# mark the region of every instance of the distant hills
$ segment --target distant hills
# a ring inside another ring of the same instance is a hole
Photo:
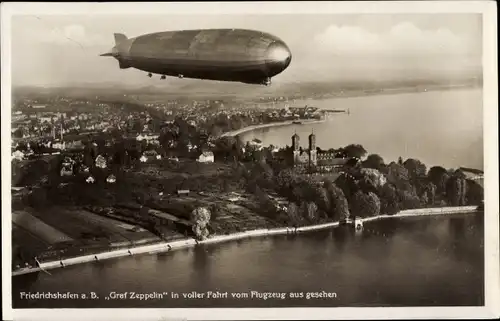
[[[287,96],[287,97],[300,95],[311,97],[320,96],[342,91],[347,92],[351,91],[389,89],[408,87],[433,86],[482,85],[482,77],[478,76],[460,79],[404,79],[379,81],[375,80],[329,81],[285,82],[281,83],[277,81],[268,87],[264,86],[239,83],[187,79],[171,81],[166,80],[156,84],[136,85],[107,82],[97,83],[74,83],[63,86],[45,87],[15,87],[12,93],[52,94],[70,96],[85,96],[90,95],[94,96],[135,95],[159,95],[201,97],[228,97],[249,98]]]

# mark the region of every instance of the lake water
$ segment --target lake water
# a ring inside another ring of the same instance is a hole
[[[457,90],[436,91],[413,93],[302,101],[294,103],[293,106],[301,107],[307,105],[321,108],[350,109],[350,114],[335,114],[326,123],[297,125],[261,129],[241,134],[244,140],[259,138],[267,145],[271,144],[281,146],[291,145],[291,137],[295,132],[300,136],[302,147],[307,148],[308,135],[314,130],[318,146],[324,149],[337,148],[353,143],[363,145],[369,153],[376,153],[382,156],[386,162],[397,161],[398,157],[420,159],[429,167],[440,164],[446,168],[468,167],[483,169],[483,106],[482,89],[455,89]]]
[[[466,214],[457,216],[390,219],[366,224],[363,232],[357,234],[351,229],[342,228],[293,236],[278,236],[250,239],[203,246],[153,255],[141,255],[68,267],[51,271],[52,275],[43,273],[13,277],[13,308],[88,308],[93,307],[110,308],[155,307],[159,308],[180,307],[259,307],[322,306],[326,307],[349,306],[471,306],[484,304],[484,265],[483,214]],[[21,291],[32,292],[58,292],[85,293],[96,292],[100,299],[92,300],[20,300]],[[160,292],[177,292],[181,296],[177,299],[168,297],[146,301],[123,299],[106,300],[105,296],[113,291],[145,293]],[[250,291],[304,294],[304,298],[270,299],[264,300],[260,298],[232,299],[230,293]],[[228,299],[184,299],[181,295],[193,291],[203,293],[210,291],[228,292]],[[308,292],[331,292],[332,298],[305,298]]]

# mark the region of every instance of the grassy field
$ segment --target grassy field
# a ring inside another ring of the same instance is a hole
[[[210,223],[216,234],[225,234],[263,228],[273,228],[279,226],[278,223],[261,215],[256,211],[250,209],[242,205],[245,201],[252,202],[252,200],[248,199],[246,194],[243,193],[238,196],[238,200],[231,201],[230,198],[235,196],[231,194],[223,194],[215,197],[221,209],[219,214],[213,222]]]

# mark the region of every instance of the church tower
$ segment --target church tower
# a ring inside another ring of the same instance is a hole
[[[295,133],[292,137],[292,147],[294,151],[298,151],[300,147],[300,137]]]
[[[295,133],[292,137],[292,141],[293,159],[293,164],[296,165],[299,163],[300,151],[300,136]]]
[[[317,156],[316,141],[316,137],[314,134],[314,132],[312,132],[309,136],[309,158],[310,166],[314,165],[315,167],[317,164]]]

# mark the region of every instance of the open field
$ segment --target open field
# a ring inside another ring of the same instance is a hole
[[[124,238],[113,234],[99,226],[91,225],[83,219],[76,216],[60,207],[56,207],[45,210],[33,211],[32,214],[49,225],[63,232],[79,243],[84,244],[106,244],[112,242],[119,242],[124,240]]]
[[[145,229],[135,225],[125,223],[105,217],[96,214],[82,209],[76,209],[72,210],[66,210],[63,212],[78,218],[79,218],[89,225],[92,226],[97,226],[105,230],[116,239],[114,242],[125,241],[133,243],[145,239],[156,239],[155,235]]]
[[[12,214],[12,219],[13,223],[21,227],[32,234],[49,244],[55,244],[61,242],[69,242],[73,241],[73,238],[59,230],[47,224],[43,221],[26,211],[14,211]]]
[[[178,222],[182,224],[188,225],[192,225],[192,223],[188,220],[183,219],[179,218],[178,217],[171,214],[166,213],[158,210],[152,209],[151,209],[147,212],[151,215],[168,220],[172,221],[173,222]]]

